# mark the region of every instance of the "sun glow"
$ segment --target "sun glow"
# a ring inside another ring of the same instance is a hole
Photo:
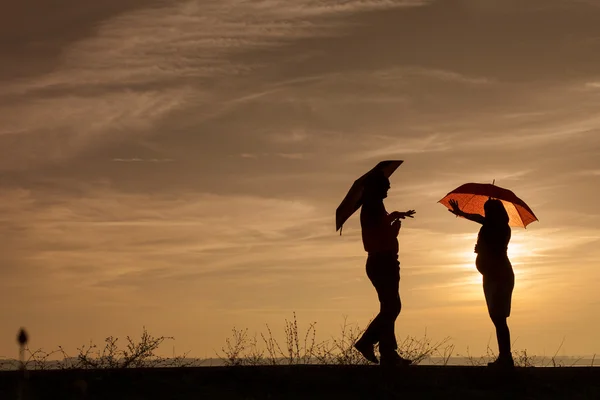
[[[508,247],[508,251],[507,251],[509,259],[510,259],[512,264],[515,265],[521,264],[523,260],[528,254],[527,247],[521,239],[518,243],[510,243]]]

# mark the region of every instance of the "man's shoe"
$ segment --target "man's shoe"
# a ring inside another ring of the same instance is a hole
[[[488,367],[495,368],[499,368],[510,369],[514,368],[514,361],[512,357],[513,356],[499,356],[495,361],[491,362],[488,363]]]
[[[359,339],[354,345],[355,349],[361,353],[368,361],[378,364],[380,362],[379,361],[374,351],[374,345],[363,342],[362,343]]]
[[[398,353],[394,351],[394,352],[387,354],[382,354],[381,357],[381,365],[384,366],[407,366],[411,364],[412,362],[411,360],[401,357]]]

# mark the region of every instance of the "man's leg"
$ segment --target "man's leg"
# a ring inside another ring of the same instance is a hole
[[[376,317],[370,323],[362,335],[357,341],[354,346],[366,359],[374,363],[378,363],[379,361],[374,352],[374,345],[379,342],[382,321],[381,308],[380,306],[380,311]],[[381,269],[377,258],[371,256],[367,259],[366,268],[367,275],[379,295],[379,291],[378,287],[383,278],[380,273]]]
[[[380,310],[378,314],[369,325],[361,337],[356,343],[355,346],[364,357],[373,362],[378,363],[379,361],[374,353],[374,345],[379,342],[381,352],[381,341],[382,335],[385,336],[384,332],[389,329],[389,317],[387,317],[391,303],[389,293],[394,292],[398,295],[398,285],[393,289],[395,278],[390,276],[391,266],[389,260],[381,256],[369,256],[367,260],[366,267],[367,275],[376,290],[380,304]]]
[[[397,344],[395,330],[395,322],[401,310],[401,303],[399,291],[399,283],[400,279],[399,272],[399,262],[394,258],[386,260],[381,278],[376,287],[381,307],[379,315],[379,347],[382,365],[409,365],[410,361],[402,358],[397,352]]]
[[[373,350],[374,344],[379,343],[379,349],[382,356],[388,364],[407,364],[411,362],[400,358],[396,351],[397,347],[395,332],[395,322],[401,310],[401,304],[399,292],[399,264],[396,258],[390,257],[383,258],[372,258],[367,261],[367,273],[377,292],[380,304],[380,311],[368,327],[361,338],[357,342],[355,346],[366,358],[377,363]]]
[[[374,344],[380,342],[386,331],[389,337],[390,325],[393,330],[393,323],[389,324],[391,320],[395,321],[400,311],[399,286],[399,274],[398,261],[391,258],[380,256],[370,256],[367,260],[366,270],[367,274],[377,293],[380,305],[380,310],[378,314],[366,329],[361,340],[367,343]]]
[[[401,310],[401,304],[399,294],[393,287],[389,285],[378,285],[376,288],[380,304],[380,310],[378,314],[369,325],[358,342],[361,344],[368,344],[372,346],[379,342],[380,353],[387,353],[397,350],[397,345],[395,335],[395,322]]]
[[[379,325],[379,348],[382,356],[397,352],[397,343],[395,333],[395,322],[401,310],[401,303],[398,291],[397,286],[387,284],[387,287],[380,288],[379,293],[379,298],[381,306],[379,316],[380,320]]]

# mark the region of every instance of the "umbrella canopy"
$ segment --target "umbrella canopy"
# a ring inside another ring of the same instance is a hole
[[[380,171],[388,179],[403,162],[403,160],[386,160],[379,163],[372,169],[356,180],[343,200],[336,210],[336,231],[341,229],[346,220],[362,205],[362,198],[365,180],[372,174]]]
[[[485,202],[490,198],[501,200],[509,216],[509,226],[525,227],[530,223],[538,220],[534,213],[528,205],[511,191],[492,184],[472,183],[467,183],[455,189],[438,201],[449,209],[453,209],[448,202],[453,199],[457,201],[460,209],[466,213],[479,214],[485,217],[484,208]]]

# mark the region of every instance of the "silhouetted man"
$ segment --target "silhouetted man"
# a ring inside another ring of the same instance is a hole
[[[355,344],[355,348],[368,360],[375,363],[379,362],[374,352],[374,345],[379,342],[379,350],[381,358],[381,365],[407,365],[412,362],[403,358],[397,353],[397,344],[395,334],[395,321],[401,310],[401,302],[399,294],[400,266],[398,259],[398,253],[399,249],[397,237],[401,227],[401,219],[412,216],[415,211],[387,213],[383,201],[390,187],[389,180],[380,172],[369,177],[365,183],[360,217],[364,249],[368,254],[366,265],[366,273],[377,292],[380,304],[380,312],[368,327],[362,336]]]

